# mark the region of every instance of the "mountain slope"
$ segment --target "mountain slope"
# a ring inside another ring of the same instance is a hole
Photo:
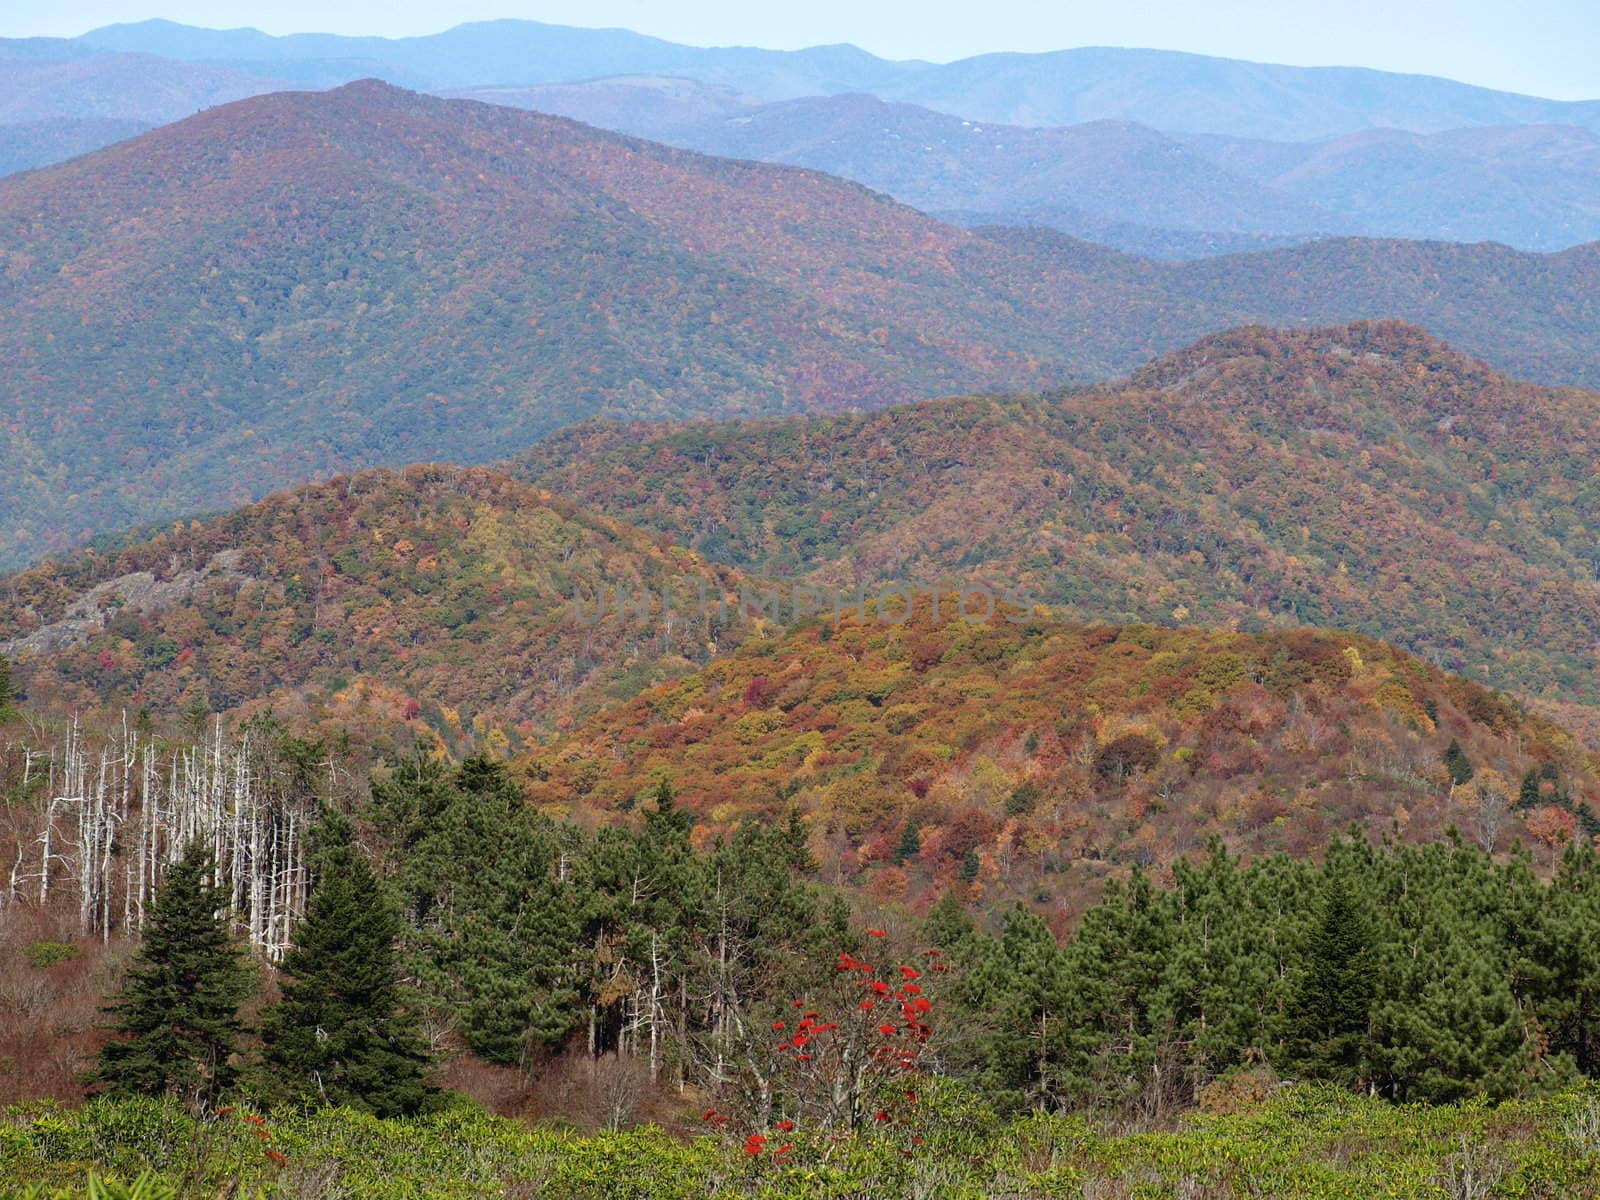
[[[1277,143],[1194,135],[1180,139],[1198,154],[1286,195],[1315,203],[1361,229],[1398,237],[1428,237],[1462,241],[1495,240],[1527,249],[1554,250],[1600,237],[1600,133],[1570,126],[1536,125],[1492,128],[1470,128],[1423,135],[1388,129],[1366,131],[1319,143]]]
[[[1101,121],[1054,129],[989,126],[908,104],[887,103],[865,94],[819,97],[755,106],[720,93],[690,92],[651,82],[598,81],[501,95],[499,99],[717,155],[799,165],[858,181],[927,211],[956,210],[1003,213],[1045,204],[1070,207],[1090,218],[1193,231],[1305,233],[1332,229],[1331,221],[1312,204],[1278,194],[1222,168],[1156,131],[1124,121]],[[650,94],[666,102],[647,103]]]
[[[1502,843],[1523,835],[1522,820],[1547,807],[1596,829],[1600,790],[1589,763],[1562,731],[1481,688],[1364,637],[1305,630],[1256,634],[1066,625],[1047,621],[969,623],[925,603],[904,623],[817,620],[745,646],[698,671],[607,710],[530,750],[519,761],[534,803],[550,813],[605,818],[645,803],[660,779],[669,778],[707,841],[747,821],[776,822],[796,811],[811,829],[825,877],[864,888],[880,901],[915,899],[964,879],[988,902],[1031,897],[1036,888],[1075,899],[1104,879],[1114,863],[1168,864],[1216,835],[1247,851],[1311,852],[1355,824],[1402,840],[1440,838],[1451,824],[1473,839],[1491,827]],[[1453,790],[1442,760],[1453,740],[1476,772],[1470,784]],[[1521,779],[1548,764],[1546,785],[1535,782],[1520,813]]]
[[[119,527],[246,502],[276,489],[359,467],[436,459],[482,462],[505,456],[570,422],[596,416],[649,419],[865,408],[941,395],[1030,388],[1110,376],[1222,326],[1398,316],[1419,322],[1501,366],[1544,379],[1600,382],[1600,246],[1536,257],[1503,248],[1337,242],[1172,266],[1120,256],[1044,230],[961,231],[858,186],[807,170],[705,157],[527,112],[427,97],[369,82],[322,93],[280,93],[218,108],[71,162],[0,182],[0,423],[1,566],[21,564]]]
[[[37,168],[78,156],[144,132],[150,127],[149,123],[106,118],[57,118],[12,124],[0,123],[0,176]]]
[[[886,61],[851,46],[821,46],[787,53],[739,47],[686,47],[618,29],[580,29],[522,21],[476,22],[424,37],[390,39],[304,34],[273,38],[253,30],[215,31],[155,21],[95,29],[77,42],[96,49],[135,51],[190,61],[223,63],[321,85],[334,82],[342,60],[394,83],[445,88],[483,85],[524,86],[633,74],[680,75],[768,100],[865,91],[977,120],[1049,127],[1102,119],[1130,120],[1164,129],[1295,140],[1329,137],[1378,126],[1428,132],[1474,125],[1561,123],[1600,128],[1600,102],[1562,103],[1495,91],[1436,78],[1348,68],[1299,68],[1150,50],[1097,48],[978,56],[947,64]]]
[[[178,120],[208,107],[278,90],[284,83],[224,67],[171,61],[145,54],[109,54],[59,59],[51,57],[8,58],[0,46],[0,125],[49,120],[90,118],[155,125]]]
[[[683,619],[670,630],[581,618],[572,601],[607,589],[672,594],[678,614],[695,614],[702,584],[712,596],[740,585],[739,573],[705,564],[696,555],[488,470],[429,465],[367,472],[299,489],[205,522],[185,522],[104,553],[87,553],[0,580],[0,652],[13,657],[36,711],[60,713],[125,707],[172,715],[192,705],[233,714],[269,708],[300,723],[377,742],[414,737],[462,751],[495,731],[532,733],[707,660],[717,646],[736,644],[748,626],[735,612],[719,624]]]
[[[1104,281],[1157,291],[1212,314],[1214,329],[1230,323],[1319,326],[1369,319],[1398,319],[1421,327],[1511,374],[1535,381],[1600,388],[1600,241],[1549,254],[1526,253],[1501,245],[1367,238],[1340,238],[1174,263],[1150,262],[1108,252],[1048,229],[984,227],[984,235],[1027,255],[1042,271],[1085,271]]]
[[[1041,277],[1024,254],[938,223],[854,185],[803,171],[713,160],[510,109],[428,98],[373,83],[320,94],[285,93],[216,109],[64,166],[0,182],[0,298],[9,314],[0,336],[0,416],[9,426],[0,496],[9,528],[0,563],[13,563],[113,527],[254,498],[274,488],[365,464],[501,456],[566,422],[599,413],[657,416],[878,404],[946,392],[1091,376],[1144,352],[1153,326],[1203,330],[1203,319],[1159,297],[1061,272]],[[1105,310],[1165,309],[1111,328],[1097,319]],[[1067,341],[1062,331],[1099,325],[1087,339]]]
[[[1028,397],[939,401],[862,416],[690,425],[668,430],[599,425],[570,430],[529,452],[517,470],[546,487],[683,541],[710,556],[764,574],[847,585],[978,577],[1049,603],[1077,619],[1263,629],[1297,623],[1349,628],[1391,640],[1494,685],[1595,706],[1600,593],[1599,395],[1513,382],[1406,325],[1371,324],[1296,333],[1251,328],[1213,337],[1106,387]]]

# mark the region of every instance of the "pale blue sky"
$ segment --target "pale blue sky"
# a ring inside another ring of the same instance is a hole
[[[0,36],[73,35],[106,23],[158,16],[209,27],[253,26],[274,33],[305,31],[399,35],[430,33],[467,20],[518,17],[583,26],[620,26],[693,45],[742,44],[784,49],[831,42],[853,42],[883,56],[947,60],[994,50],[1046,50],[1088,45],[1153,47],[1300,65],[1353,65],[1440,75],[1488,86],[1564,99],[1600,98],[1600,0],[1135,0],[966,0],[523,0],[450,0],[449,4],[391,0],[5,0],[0,3]]]

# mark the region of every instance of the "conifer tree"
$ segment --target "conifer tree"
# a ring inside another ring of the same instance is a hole
[[[901,837],[896,848],[894,859],[896,865],[902,865],[921,854],[921,834],[919,825],[914,818],[908,818]]]
[[[407,970],[418,978],[442,1019],[454,1019],[471,1049],[492,1062],[515,1066],[561,1043],[581,1022],[579,923],[583,902],[580,889],[561,878],[571,839],[529,808],[502,765],[474,756],[454,770],[416,758],[373,785],[373,815],[399,865],[397,881],[403,900]]]
[[[924,935],[932,946],[939,948],[945,954],[954,954],[956,946],[964,944],[972,937],[975,931],[974,923],[954,891],[946,890],[928,912],[923,928]]]
[[[1530,809],[1538,806],[1541,802],[1540,781],[1538,773],[1535,769],[1530,769],[1524,775],[1521,782],[1516,807],[1520,809]]]
[[[1473,778],[1474,770],[1464,751],[1457,740],[1453,737],[1442,757],[1452,785],[1457,786],[1468,782]]]
[[[1294,985],[1288,1010],[1287,1061],[1294,1072],[1354,1088],[1362,1080],[1366,1062],[1370,1012],[1374,990],[1370,949],[1372,930],[1367,915],[1342,871],[1328,869],[1301,955],[1300,973]]]
[[[979,854],[976,847],[969,847],[965,853],[958,871],[958,878],[964,882],[972,882],[976,880],[980,870],[981,862]]]
[[[438,1092],[427,1082],[428,1056],[401,1006],[395,943],[400,931],[399,915],[353,841],[347,819],[325,812],[320,824],[316,882],[295,935],[295,943],[282,961],[282,997],[262,1017],[262,1091],[273,1100],[350,1106],[385,1117],[414,1114],[434,1106]]]
[[[1069,1002],[1061,952],[1044,920],[1018,903],[1006,914],[997,952],[975,969],[974,988],[979,1005],[990,1015],[991,1032],[986,1040],[984,1077],[988,1093],[1001,1103],[1039,1108],[1054,1107],[1063,1097]]]
[[[1087,912],[1064,956],[1073,1004],[1069,1035],[1072,1043],[1071,1074],[1076,1094],[1095,1103],[1117,1104],[1127,1099],[1151,1077],[1162,1039],[1154,1011],[1175,935],[1170,894],[1158,894],[1142,871],[1136,871],[1126,886],[1113,880],[1100,904]]]
[[[13,680],[11,662],[4,656],[0,654],[0,724],[17,716],[18,692]]]
[[[232,1060],[245,1029],[238,1010],[255,989],[256,971],[227,928],[227,893],[210,882],[215,866],[202,844],[195,841],[168,870],[150,914],[141,945],[116,1001],[104,1011],[116,1017],[113,1030],[119,1037],[104,1046],[90,1083],[112,1095],[174,1095],[198,1112],[214,1107],[236,1081],[237,1067]]]

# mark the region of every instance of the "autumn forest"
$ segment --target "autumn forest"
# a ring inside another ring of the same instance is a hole
[[[704,49],[628,33],[509,22],[416,38],[283,37],[151,22],[0,46],[0,588],[0,1200],[425,1197],[1204,1199],[1600,1197],[1600,243],[1577,240],[1600,169],[1592,107],[1377,71],[1354,76],[1139,50],[891,62],[851,47]],[[1518,248],[1451,230],[1515,229]]]

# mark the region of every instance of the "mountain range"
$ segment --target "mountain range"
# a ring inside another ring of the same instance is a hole
[[[1030,396],[933,401],[872,414],[656,427],[598,424],[576,427],[542,443],[517,462],[516,474],[753,573],[843,587],[978,578],[1019,592],[1078,620],[1262,630],[1298,624],[1358,630],[1517,693],[1595,704],[1600,595],[1600,477],[1596,465],[1600,394],[1513,382],[1408,325],[1371,323],[1302,332],[1247,329],[1214,335],[1110,385]]]
[[[0,563],[13,566],[125,526],[238,503],[343,470],[429,459],[481,462],[507,456],[566,424],[593,416],[656,418],[870,408],[940,395],[1019,390],[1111,377],[1217,328],[1253,321],[1287,325],[1394,316],[1413,321],[1516,374],[1547,381],[1600,384],[1600,244],[1543,256],[1490,246],[1338,240],[1175,265],[1140,260],[1040,229],[959,230],[855,184],[808,170],[705,157],[534,113],[423,96],[371,81],[320,93],[278,93],[222,106],[70,162],[0,181],[0,380],[5,427],[0,496],[9,527]]]
[[[433,88],[566,82],[625,74],[680,75],[768,100],[864,91],[976,120],[1035,126],[1065,125],[1100,119],[1123,119],[1170,130],[1292,140],[1325,138],[1381,126],[1430,133],[1468,126],[1545,123],[1600,127],[1600,101],[1560,102],[1494,91],[1442,79],[1351,68],[1306,68],[1262,64],[1162,51],[1094,47],[1039,53],[986,54],[946,64],[887,61],[845,44],[795,51],[688,47],[618,29],[579,29],[527,21],[494,21],[462,25],[433,36],[387,39],[308,34],[273,37],[251,30],[206,30],[159,21],[103,27],[61,44],[61,54],[91,51],[152,54],[173,60],[222,66],[322,86],[373,75],[404,86]]]
[[[1498,241],[1526,250],[1552,251],[1600,238],[1600,130],[1594,104],[1546,102],[1409,76],[1287,68],[1145,51],[1080,50],[1040,55],[991,55],[952,64],[890,63],[846,46],[795,52],[684,47],[619,30],[587,30],[509,21],[463,26],[429,38],[389,39],[206,30],[160,22],[108,27],[74,39],[0,40],[0,173],[45,165],[223,102],[293,87],[331,87],[369,76],[414,89],[543,111],[705,153],[808,166],[860,182],[960,225],[1040,225],[1138,254],[1181,259],[1284,246],[1323,235]]]
[[[1039,607],[964,611],[956,595],[844,605],[842,617],[740,612],[745,586],[768,586],[649,531],[635,529],[492,470],[423,466],[341,478],[1,579],[0,644],[40,721],[80,713],[89,728],[119,720],[267,716],[365,763],[421,749],[458,756],[476,750],[511,758],[534,806],[588,826],[620,821],[669,777],[700,840],[796,814],[840,878],[880,902],[900,900],[909,878],[944,880],[977,859],[990,886],[1020,897],[1044,885],[1076,904],[1121,864],[1166,862],[1219,836],[1242,850],[1310,852],[1355,824],[1401,839],[1437,839],[1451,824],[1513,838],[1545,808],[1578,822],[1598,786],[1580,743],[1511,699],[1362,635],[1287,627],[1254,632],[1063,622]],[[673,594],[676,620],[575,608],[572,595],[619,588]],[[995,435],[946,430],[949,454],[978,460],[999,450]],[[988,498],[958,463],[928,458],[928,471],[950,470],[974,514]],[[1355,331],[1333,331],[1355,355],[1380,354]],[[1086,536],[1084,597],[1102,589]],[[1475,791],[1450,786],[1462,760],[1475,766]],[[1180,359],[1156,366],[1152,386],[1194,362]],[[903,535],[942,543],[914,521]],[[1030,515],[1017,512],[1009,525],[1022,536]],[[1258,565],[1246,555],[1234,570],[1247,577]],[[863,443],[890,469],[879,440]]]
[[[1157,257],[1186,258],[1313,239],[1316,235],[1353,234],[1461,241],[1497,240],[1523,249],[1555,250],[1600,238],[1600,133],[1559,125],[1468,128],[1433,135],[1371,129],[1326,141],[1277,142],[1206,135],[1169,134],[1125,120],[1099,120],[1055,129],[988,124],[860,94],[758,104],[733,92],[672,78],[642,77],[520,88],[470,88],[450,94],[563,115],[595,125],[713,154],[806,166],[866,184],[926,211],[965,224],[1045,225],[1090,240]]]

